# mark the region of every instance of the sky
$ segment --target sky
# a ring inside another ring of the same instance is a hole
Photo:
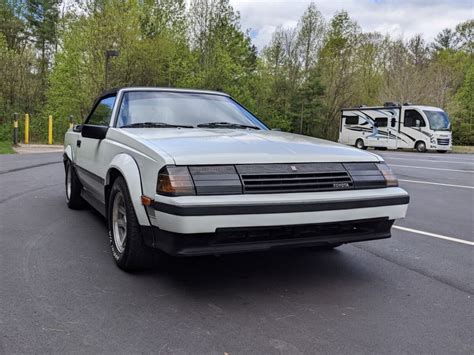
[[[314,0],[315,4],[327,22],[337,11],[346,10],[352,19],[356,20],[364,32],[377,31],[383,33],[387,33],[396,38],[408,38],[416,34],[420,34],[428,41],[432,41],[437,34],[445,28],[454,28],[458,23],[474,18],[474,0],[346,0]],[[271,39],[273,31],[279,26],[286,28],[295,26],[311,0],[231,0],[232,7],[240,12],[242,29],[249,29],[253,43],[261,50]]]

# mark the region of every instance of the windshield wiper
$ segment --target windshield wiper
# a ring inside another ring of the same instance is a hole
[[[230,128],[251,129],[260,130],[260,128],[256,126],[240,124],[227,122],[210,122],[208,123],[198,124],[197,127],[202,128]]]
[[[194,128],[193,126],[187,125],[175,125],[162,122],[138,122],[140,123],[135,123],[122,126],[119,128]]]

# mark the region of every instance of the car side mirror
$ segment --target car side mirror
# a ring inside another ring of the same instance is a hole
[[[78,125],[74,125],[73,128],[73,132],[78,132],[79,134],[82,130],[82,124],[76,124]]]
[[[421,126],[421,122],[418,118],[415,122],[416,128],[420,128]]]
[[[93,125],[83,124],[82,127],[81,133],[82,137],[101,140],[105,138],[109,127],[107,126]]]

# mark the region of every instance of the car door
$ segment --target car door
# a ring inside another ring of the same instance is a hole
[[[429,147],[430,141],[430,134],[426,130],[427,125],[425,120],[422,115],[418,110],[414,109],[405,109],[404,113],[404,117],[402,129],[406,136],[410,138],[412,142],[411,148],[413,148],[415,143],[420,140],[425,142],[427,147]]]
[[[104,178],[101,173],[103,162],[104,140],[90,138],[86,138],[81,134],[77,141],[76,154],[76,170],[79,178],[85,189],[93,195],[99,202],[104,202]],[[91,125],[109,126],[116,95],[111,95],[100,99],[93,109],[91,113],[86,120],[84,124]]]

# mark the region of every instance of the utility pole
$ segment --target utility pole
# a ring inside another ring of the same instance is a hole
[[[109,62],[109,58],[114,57],[118,57],[120,53],[118,50],[107,50],[105,53],[105,90],[107,90],[108,86],[108,72]]]

